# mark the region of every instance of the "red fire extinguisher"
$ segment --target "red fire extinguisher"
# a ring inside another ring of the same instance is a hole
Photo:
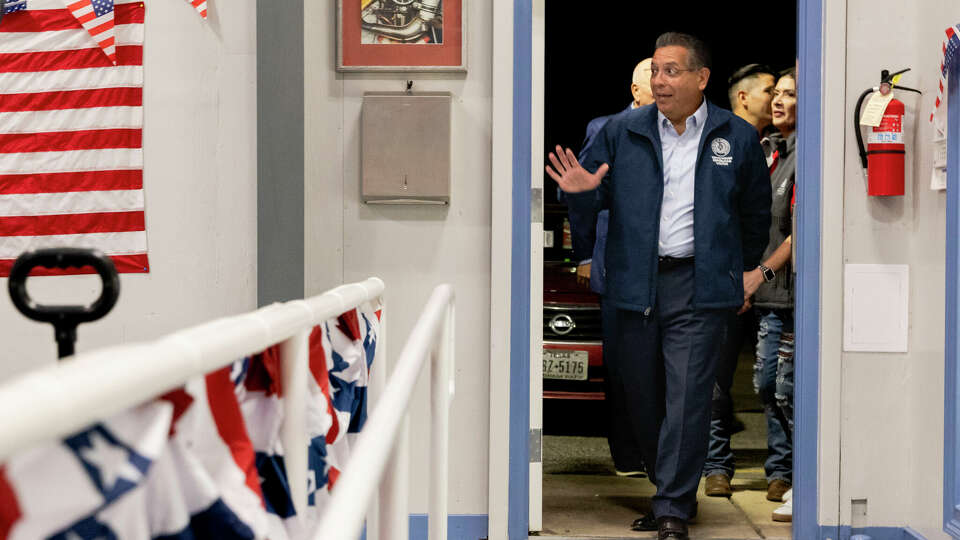
[[[891,74],[886,70],[881,71],[881,82],[880,86],[867,89],[862,93],[857,102],[854,114],[854,128],[862,165],[867,172],[868,184],[868,194],[872,196],[896,196],[904,194],[905,150],[903,131],[903,119],[905,108],[904,103],[892,97],[885,107],[880,124],[870,129],[866,149],[864,148],[863,139],[859,124],[862,104],[867,96],[878,91],[885,97],[895,88],[920,93],[919,90],[896,85],[899,76],[911,68]]]

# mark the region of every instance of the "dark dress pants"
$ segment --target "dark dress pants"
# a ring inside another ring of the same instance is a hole
[[[605,368],[604,382],[605,400],[605,411],[608,422],[608,442],[616,471],[623,472],[643,472],[644,468],[641,447],[635,436],[627,402],[627,396],[619,363],[620,357],[616,352],[616,308],[611,302],[601,299],[602,326],[603,332],[603,360]]]
[[[617,341],[616,349],[636,438],[640,442],[648,474],[657,487],[652,506],[654,516],[692,519],[697,513],[696,494],[707,451],[711,413],[711,400],[717,364],[724,348],[731,309],[695,309],[693,305],[694,265],[690,263],[659,271],[655,305],[649,314],[621,309],[616,312]]]

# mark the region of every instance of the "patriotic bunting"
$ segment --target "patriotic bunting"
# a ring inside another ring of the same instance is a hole
[[[155,462],[164,454],[172,413],[170,405],[161,401],[154,402],[129,410],[56,442],[37,446],[15,456],[0,467],[0,504],[7,510],[0,520],[0,531],[7,540],[47,538],[80,538],[115,537],[103,533],[123,527],[124,514],[147,510],[145,502],[147,479]],[[137,529],[123,531],[141,538],[149,538],[150,534],[141,534],[149,521],[145,519]]]
[[[207,18],[207,0],[185,0],[189,3],[199,12],[201,16],[205,19]]]
[[[280,431],[283,420],[282,366],[278,345],[206,375],[192,379],[183,387],[58,440],[22,451],[0,465],[0,540],[99,538],[219,538],[233,540],[305,538],[317,524],[340,472],[349,459],[350,444],[366,420],[367,383],[379,336],[381,311],[367,304],[314,327],[310,337],[307,407],[308,502],[301,516],[296,515],[291,498]]]
[[[308,458],[307,507],[303,515],[297,516],[294,510],[284,464],[284,453],[280,433],[285,395],[282,385],[282,369],[278,345],[234,363],[231,375],[256,454],[256,463],[267,513],[269,538],[302,537],[316,525],[339,475],[350,459],[350,446],[366,420],[368,380],[378,341],[380,311],[368,305],[347,312],[313,328],[309,341],[309,367],[307,413]]]
[[[117,63],[114,22],[114,0],[63,0],[67,7],[73,15],[81,24],[107,56],[114,65]]]
[[[945,29],[946,40],[941,44],[941,54],[939,83],[937,96],[935,100],[934,110],[930,116],[930,121],[933,122],[935,116],[938,112],[943,99],[949,68],[952,64],[960,47],[960,24]]]

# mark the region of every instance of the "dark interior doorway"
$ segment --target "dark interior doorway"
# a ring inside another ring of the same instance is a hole
[[[777,69],[792,67],[796,56],[796,2],[688,3],[670,2],[659,6],[649,2],[591,2],[586,4],[562,1],[546,2],[545,47],[544,139],[547,151],[559,144],[579,150],[587,123],[593,118],[622,111],[632,101],[629,89],[634,66],[641,60],[652,55],[656,37],[664,31],[678,31],[690,33],[703,39],[712,50],[714,64],[706,95],[715,104],[729,109],[726,81],[733,71],[748,63],[766,63]],[[552,180],[545,176],[545,203],[557,203],[557,197]]]
[[[727,80],[736,69],[750,63],[765,63],[777,70],[793,67],[796,58],[797,2],[748,2],[737,4],[668,3],[662,7],[644,3],[593,2],[587,7],[559,0],[545,3],[544,142],[547,153],[559,144],[579,152],[589,120],[622,111],[633,100],[629,92],[634,65],[653,54],[656,37],[666,31],[686,32],[702,38],[712,50],[713,66],[706,94],[712,103],[728,109]],[[602,395],[602,367],[593,365],[596,351],[590,351],[589,379],[580,383],[544,379],[543,428],[543,536],[622,536],[623,524],[644,505],[653,489],[647,480],[616,476],[605,439],[608,423]],[[733,442],[738,469],[733,502],[700,496],[704,511],[696,534],[729,538],[753,537],[755,532],[766,537],[789,538],[790,529],[771,522],[771,503],[764,499],[766,484],[762,463],[766,455],[766,429],[761,405],[752,390],[753,344],[744,343],[733,392],[738,419],[744,424]],[[589,319],[590,309],[599,312],[598,303],[582,295],[591,294],[570,275],[577,263],[573,254],[566,206],[558,201],[556,183],[544,176],[544,210],[544,348],[586,349],[591,342],[599,342],[599,320]],[[563,337],[554,336],[551,323],[564,308],[579,324]],[[588,499],[596,506],[584,506]]]

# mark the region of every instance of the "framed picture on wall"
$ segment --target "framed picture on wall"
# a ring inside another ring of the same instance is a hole
[[[337,71],[346,72],[378,71],[459,72],[466,72],[466,24],[463,0],[337,0]]]

